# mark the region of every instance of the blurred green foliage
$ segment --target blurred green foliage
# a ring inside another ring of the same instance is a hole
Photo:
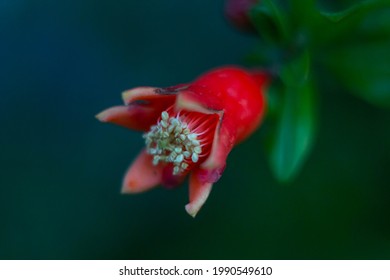
[[[318,7],[322,4],[310,0],[300,1],[279,1],[263,0],[256,5],[248,12],[262,43],[248,59],[255,65],[266,65],[274,76],[274,84],[279,83],[268,93],[279,97],[268,96],[272,100],[278,100],[280,108],[272,113],[271,126],[275,126],[265,140],[271,167],[278,180],[285,182],[291,180],[298,173],[311,149],[315,137],[316,109],[315,97],[318,91],[314,86],[316,79],[321,79],[316,71],[318,67],[324,66],[329,68],[331,74],[337,77],[343,86],[358,96],[376,105],[390,107],[390,101],[390,0],[371,0],[358,2],[339,11],[331,12]],[[367,37],[374,37],[370,40],[366,40]]]
[[[275,81],[272,89],[268,94],[279,94],[277,108],[272,120],[275,131],[271,132],[267,135],[267,141],[271,167],[274,173],[279,180],[285,182],[293,178],[300,169],[311,147],[315,133],[316,113],[316,99],[310,75],[310,59],[308,53],[304,53],[300,58],[287,64],[280,75],[281,81]]]
[[[322,39],[311,45],[308,34],[321,36],[325,31],[312,22],[314,14],[310,10],[333,12],[348,9],[355,1],[321,1],[312,6],[311,1],[282,1],[280,9],[291,7],[289,31],[298,30],[292,46],[278,44],[238,33],[225,22],[222,15],[223,0],[164,1],[94,0],[77,1],[63,0],[1,0],[0,5],[0,113],[0,259],[390,259],[390,175],[390,112],[383,106],[378,107],[364,101],[372,96],[364,91],[365,97],[349,86],[353,79],[336,74],[345,74],[338,67],[337,59],[346,62],[357,56],[359,63],[375,61],[355,82],[372,84],[368,76],[384,79],[389,59],[384,47],[373,53],[365,48],[380,45],[389,38],[389,9],[372,10],[343,36],[334,36],[329,42]],[[160,188],[137,196],[120,195],[121,179],[127,167],[144,145],[140,134],[120,128],[99,123],[94,117],[98,111],[120,102],[120,91],[140,85],[167,86],[187,82],[208,69],[225,64],[240,64],[242,56],[253,47],[257,48],[250,60],[256,65],[265,65],[275,73],[287,73],[276,77],[267,120],[255,135],[233,150],[229,156],[226,169],[197,218],[193,219],[183,210],[188,198],[187,185],[171,191]],[[269,166],[261,144],[274,131],[290,135],[293,141],[279,139],[280,149],[296,149],[284,164],[293,169],[299,163],[299,175],[288,185],[281,185],[275,179]],[[302,137],[310,142],[314,137],[313,148],[295,140]],[[303,77],[296,86],[287,76]],[[325,20],[333,32],[338,33],[335,23]],[[313,120],[315,136],[311,131]]]

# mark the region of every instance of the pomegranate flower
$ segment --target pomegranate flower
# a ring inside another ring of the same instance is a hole
[[[178,186],[189,173],[189,203],[185,207],[186,211],[194,217],[205,202],[211,190],[213,183],[219,179],[225,167],[227,156],[234,146],[246,138],[259,126],[264,112],[265,104],[263,91],[268,79],[267,75],[262,72],[251,72],[235,67],[224,67],[209,72],[201,76],[193,82],[165,88],[139,87],[123,92],[124,106],[111,107],[96,116],[101,122],[108,122],[144,132],[143,136],[146,146],[129,168],[125,176],[122,189],[122,193],[139,193],[160,185],[170,188]]]
[[[250,19],[248,14],[251,8],[253,8],[256,4],[260,2],[260,0],[226,0],[225,5],[225,15],[228,20],[236,27],[241,30],[251,32],[255,30],[255,28],[252,23]]]

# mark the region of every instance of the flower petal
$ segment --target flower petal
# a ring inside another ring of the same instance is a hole
[[[210,182],[216,182],[220,178],[225,167],[227,158],[233,147],[236,139],[234,135],[231,132],[230,126],[228,120],[224,120],[216,130],[210,154],[206,160],[201,164],[201,168],[208,170],[209,177],[207,180]]]
[[[122,93],[122,98],[125,104],[127,105],[141,102],[142,103],[147,103],[149,104],[156,100],[167,99],[173,100],[178,92],[179,88],[183,88],[183,85],[179,85],[179,86],[167,88],[145,87],[139,87],[128,90]]]
[[[159,116],[159,112],[157,112],[152,108],[143,106],[135,105],[130,105],[128,106],[116,106],[105,110],[97,115],[96,114],[96,118],[102,122],[107,122],[116,124],[127,128],[141,131],[145,131],[149,130],[150,126],[154,124]]]
[[[175,104],[176,110],[184,109],[189,111],[193,111],[206,114],[213,114],[217,113],[221,114],[222,112],[223,106],[220,99],[216,96],[210,93],[207,88],[201,88],[201,89],[191,86],[191,90],[184,90],[180,92],[177,97]]]
[[[146,191],[160,184],[162,179],[163,166],[154,166],[152,163],[152,156],[148,154],[143,150],[131,165],[127,172],[123,181],[122,193],[138,193]]]
[[[199,173],[200,169],[193,171],[190,176],[189,183],[189,197],[190,203],[185,206],[187,213],[193,217],[195,217],[196,216],[198,212],[206,201],[211,191],[212,187],[212,183],[202,181],[199,177]]]
[[[251,71],[251,75],[252,77],[260,88],[264,91],[271,81],[271,75],[263,69],[256,69],[258,70],[253,70]]]
[[[191,91],[183,91],[177,97],[175,105],[177,110],[183,109],[208,114],[219,114],[219,124],[218,124],[214,134],[213,141],[210,154],[206,160],[200,165],[202,169],[202,180],[212,183],[216,182],[221,176],[225,167],[227,157],[234,145],[236,140],[235,134],[236,130],[233,121],[224,115],[224,111],[218,111],[207,108],[202,102],[193,95]]]
[[[100,113],[96,116],[100,121],[113,123],[131,129],[142,131],[148,131],[152,125],[156,123],[162,111],[165,110],[174,104],[176,97],[176,88],[167,88],[139,87],[124,92],[122,96],[126,106],[118,106],[110,108]]]
[[[172,189],[178,186],[184,181],[187,174],[188,173],[173,175],[173,168],[172,164],[169,164],[164,167],[162,174],[162,178],[161,182],[162,186],[166,188],[167,189]]]

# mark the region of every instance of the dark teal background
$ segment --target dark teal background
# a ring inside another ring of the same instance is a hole
[[[325,73],[318,82],[320,91],[319,130],[313,151],[299,176],[292,184],[282,185],[276,182],[271,173],[262,148],[262,130],[232,151],[222,178],[215,186],[207,202],[195,220],[183,211],[187,200],[187,185],[172,191],[157,189],[141,195],[125,196],[120,194],[120,184],[125,170],[143,146],[141,135],[118,127],[100,124],[93,115],[110,106],[121,103],[120,92],[126,89],[140,85],[167,86],[190,81],[205,70],[221,65],[242,63],[242,58],[252,47],[255,40],[232,29],[222,17],[223,0],[159,1],[102,1],[66,1],[0,0],[0,259],[352,259],[390,259],[390,112],[373,106],[349,94]]]

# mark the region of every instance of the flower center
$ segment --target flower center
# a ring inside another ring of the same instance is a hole
[[[166,111],[163,111],[157,124],[152,126],[148,132],[143,135],[145,139],[147,153],[153,156],[153,164],[157,165],[161,162],[173,164],[173,176],[182,173],[188,170],[201,159],[209,154],[217,121],[213,115],[207,115],[195,112],[191,112],[181,111],[174,116],[172,108],[170,108]]]

